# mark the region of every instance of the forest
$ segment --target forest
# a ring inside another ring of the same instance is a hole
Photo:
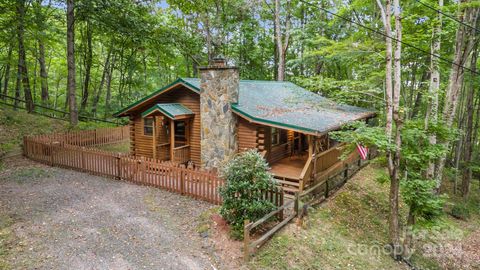
[[[220,55],[239,68],[241,79],[290,81],[341,103],[374,109],[378,114],[376,127],[360,123],[353,125],[357,132],[336,132],[337,140],[378,148],[382,152],[390,191],[388,224],[394,259],[404,258],[413,239],[402,236],[402,229],[430,224],[443,214],[446,190],[467,201],[472,194],[472,182],[480,179],[480,78],[478,68],[480,29],[480,0],[351,0],[347,1],[301,0],[138,0],[0,0],[0,103],[29,112],[59,112],[75,126],[82,117],[111,120],[114,112],[179,77],[198,77],[197,69]],[[399,197],[408,205],[408,213],[403,217],[399,211]],[[457,211],[465,210],[459,205]]]

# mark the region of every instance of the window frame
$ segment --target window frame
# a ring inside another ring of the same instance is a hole
[[[154,130],[154,122],[155,122],[153,117],[145,117],[147,118],[143,118],[143,135],[146,136],[153,136]],[[151,125],[147,125],[147,121],[145,120],[151,120]],[[151,132],[147,132],[148,127],[150,130],[151,128]]]
[[[275,146],[282,145],[286,143],[288,143],[288,135],[287,130],[271,127],[271,135],[270,133],[271,146]]]
[[[186,121],[176,121],[174,122],[175,140],[176,142],[179,141],[187,143],[188,142],[187,135],[187,125]],[[178,131],[179,127],[178,126],[179,124],[183,124],[183,132],[181,135]]]

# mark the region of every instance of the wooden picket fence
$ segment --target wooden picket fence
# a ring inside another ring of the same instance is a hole
[[[74,132],[63,134],[58,134],[24,137],[23,144],[23,154],[30,159],[53,166],[61,167],[113,178],[164,189],[168,191],[177,193],[215,204],[221,204],[222,200],[218,188],[224,185],[224,180],[214,171],[205,170],[198,168],[188,167],[175,163],[148,158],[131,156],[127,154],[116,153],[85,147],[117,142],[123,140],[128,134],[128,129],[121,127],[109,129]],[[283,192],[276,190],[265,190],[264,198],[279,206],[283,204]]]
[[[129,139],[129,126],[119,126],[121,127],[109,128],[103,128],[92,130],[77,131],[64,133],[57,133],[42,135],[33,136],[29,138],[39,141],[53,143],[53,142],[67,144],[65,145],[86,146],[95,146],[108,144],[121,142]]]

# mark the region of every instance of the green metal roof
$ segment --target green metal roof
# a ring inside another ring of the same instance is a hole
[[[155,105],[144,112],[142,113],[142,117],[146,117],[151,114],[157,111],[161,112],[163,114],[171,119],[175,119],[178,116],[188,115],[192,115],[194,114],[191,110],[179,103],[158,103],[160,104],[155,104]]]
[[[274,125],[300,131],[311,133],[323,133],[340,127],[345,123],[365,118],[375,114],[373,111],[353,106],[338,104],[320,95],[307,90],[290,82],[264,81],[240,81],[239,99],[237,104],[232,104],[232,109],[237,113],[253,121],[263,123],[267,125]]]
[[[361,119],[375,115],[374,111],[353,106],[338,104],[320,95],[307,90],[290,82],[246,80],[240,80],[239,87],[239,102],[231,105],[234,112],[252,121],[271,126],[277,126],[314,134],[326,132],[340,127],[345,123]],[[117,113],[117,116],[127,113],[133,107],[159,94],[163,91],[177,84],[181,84],[191,89],[196,92],[200,92],[200,79],[196,78],[179,78],[173,83],[153,93],[147,97]]]

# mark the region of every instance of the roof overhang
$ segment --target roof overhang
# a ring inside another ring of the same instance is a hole
[[[157,104],[145,111],[141,114],[142,118],[148,117],[156,113],[160,113],[173,120],[179,120],[189,118],[194,116],[194,114],[191,110],[179,103],[160,103],[158,104]]]
[[[236,114],[252,123],[273,127],[283,129],[290,130],[309,135],[320,136],[329,132],[337,130],[341,128],[345,123],[330,128],[326,130],[321,131],[313,129],[291,124],[279,122],[253,116],[242,110],[237,107],[236,104],[231,104],[232,111]],[[370,112],[356,118],[348,122],[360,121],[359,120],[371,118],[376,116],[376,113]]]
[[[162,88],[143,98],[113,114],[114,117],[123,117],[128,115],[131,111],[136,109],[143,104],[167,92],[177,88],[179,86],[183,86],[188,89],[198,94],[200,93],[200,89],[184,80],[180,78],[178,79],[172,83]]]

